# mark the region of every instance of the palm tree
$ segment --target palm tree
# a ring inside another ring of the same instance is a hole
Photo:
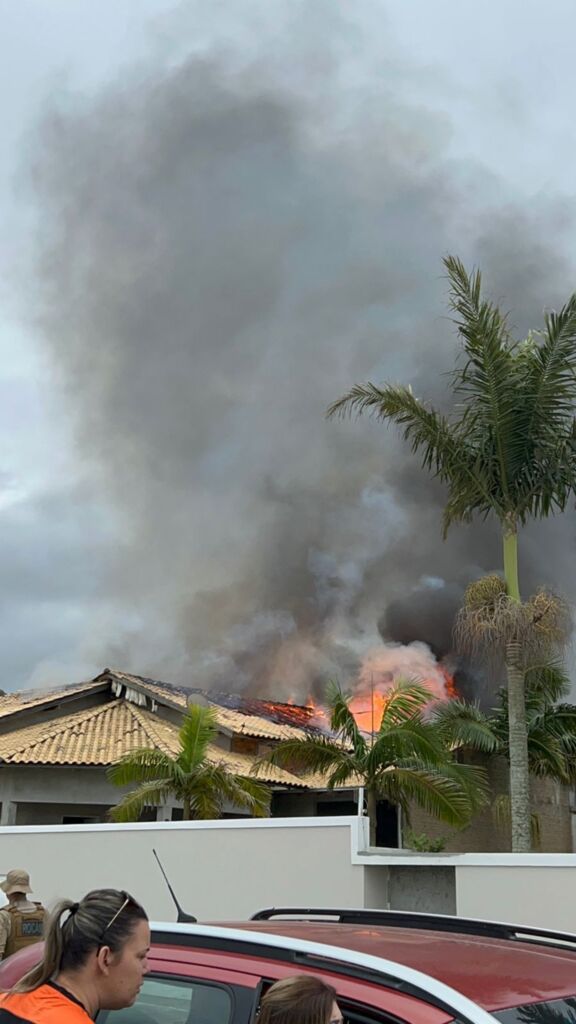
[[[146,806],[159,806],[172,797],[182,804],[184,820],[219,818],[226,802],[246,809],[255,817],[264,817],[268,812],[270,799],[268,787],[254,780],[230,772],[224,763],[209,757],[209,747],[217,733],[217,712],[212,706],[191,705],[187,710],[179,735],[180,749],[175,757],[156,748],[141,748],[126,756],[108,770],[108,778],[118,786],[137,784],[137,788],[125,796],[111,812],[112,819],[122,822],[137,820]]]
[[[328,409],[328,416],[368,412],[401,428],[414,453],[421,453],[423,466],[448,487],[448,496],[444,512],[444,536],[452,524],[492,516],[498,520],[502,533],[505,593],[496,610],[504,616],[505,627],[500,635],[508,686],[512,846],[515,851],[530,850],[530,800],[524,677],[527,664],[525,649],[531,609],[522,610],[518,571],[518,531],[529,520],[564,511],[576,487],[576,424],[574,413],[576,394],[576,296],[572,296],[559,312],[545,314],[543,331],[518,342],[511,335],[505,314],[482,295],[480,272],[468,274],[461,260],[449,255],[444,261],[449,283],[450,306],[462,344],[463,358],[452,374],[455,414],[450,418],[421,403],[410,388],[386,383],[381,388],[371,383],[356,385]],[[521,619],[521,628],[515,631],[514,619]]]
[[[455,763],[441,731],[423,714],[431,701],[430,691],[416,684],[399,684],[387,693],[380,726],[372,737],[361,732],[349,705],[349,699],[335,684],[329,684],[327,701],[333,738],[313,734],[303,739],[283,741],[272,750],[265,762],[304,772],[321,773],[326,779],[329,790],[347,783],[364,788],[370,828],[370,843],[375,846],[377,802],[380,798],[400,807],[409,820],[409,806],[413,802],[450,824],[457,826],[465,824],[486,799],[485,775],[480,768]]]
[[[526,697],[525,701],[528,744],[528,760],[530,774],[566,785],[574,785],[576,781],[576,705],[566,702],[570,689],[570,681],[561,665],[551,664],[528,670],[525,675]],[[447,742],[460,745],[510,759],[508,692],[504,687],[498,691],[496,706],[485,714],[477,705],[457,699],[437,704],[433,712],[433,720],[444,733]]]

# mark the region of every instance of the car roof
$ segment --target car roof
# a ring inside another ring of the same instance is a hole
[[[394,961],[423,972],[450,986],[490,1011],[541,1001],[576,995],[576,949],[543,943],[510,940],[460,933],[365,924],[360,925],[326,921],[292,921],[275,919],[271,921],[218,922],[219,926],[298,938],[351,950]]]
[[[390,961],[421,972],[459,992],[488,1012],[576,995],[576,947],[504,939],[460,933],[367,924],[360,925],[326,921],[292,921],[276,919],[272,921],[217,922],[216,927],[219,932],[232,928],[255,936],[259,933],[270,941],[274,935],[342,949],[344,963],[346,950]],[[154,960],[158,944],[174,948],[203,948],[202,941],[194,926],[165,924],[157,926],[163,934],[154,936],[151,953]],[[43,944],[38,943],[21,950],[0,964],[0,988],[11,987],[40,957]],[[273,947],[262,948],[247,956],[236,935],[228,944],[223,940],[211,945],[212,952],[225,954],[229,967],[237,959],[238,968],[249,959],[254,966],[274,958]],[[332,969],[338,974],[338,960]]]

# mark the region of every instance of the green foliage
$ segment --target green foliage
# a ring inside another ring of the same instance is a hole
[[[574,784],[576,780],[576,706],[564,700],[570,691],[570,683],[562,664],[551,663],[547,665],[532,667],[526,674],[526,716],[528,735],[528,757],[530,774],[551,779],[564,784]],[[447,741],[456,748],[465,747],[488,753],[498,754],[509,760],[508,692],[504,687],[498,691],[496,706],[486,714],[476,705],[458,699],[437,704],[433,711],[433,719]]]
[[[176,757],[157,749],[142,748],[126,756],[108,770],[108,779],[118,786],[136,785],[136,789],[126,795],[111,811],[112,820],[123,822],[138,820],[146,806],[158,806],[172,798],[182,804],[185,819],[212,819],[220,817],[224,804],[228,802],[248,810],[253,816],[262,817],[268,813],[270,798],[268,787],[256,781],[230,772],[224,764],[209,758],[209,748],[217,733],[217,711],[210,706],[191,705],[187,711],[179,734],[180,750]]]
[[[371,738],[360,731],[350,708],[350,698],[331,683],[327,699],[334,738],[311,735],[304,739],[284,741],[273,749],[264,763],[271,763],[305,773],[320,773],[326,777],[328,788],[345,785],[363,786],[367,791],[400,807],[407,816],[413,801],[428,812],[454,826],[464,825],[487,800],[485,774],[480,768],[456,763],[442,730],[424,713],[431,701],[430,691],[416,684],[400,684],[389,691],[378,731]]]
[[[423,853],[434,853],[441,852],[445,849],[447,840],[443,837],[431,838],[426,833],[417,834],[409,829],[405,836],[405,847]]]
[[[444,517],[445,532],[454,522],[467,522],[494,514],[502,523],[523,524],[531,517],[542,517],[565,509],[576,487],[576,424],[573,411],[576,398],[576,296],[572,296],[558,313],[546,313],[543,330],[520,342],[511,336],[506,318],[497,306],[482,297],[480,272],[468,273],[460,260],[449,255],[444,261],[449,283],[450,308],[462,345],[462,357],[451,378],[455,403],[454,414],[450,418],[423,404],[409,388],[394,384],[358,384],[328,409],[328,416],[368,413],[398,426],[414,452],[421,454],[423,466],[447,485],[448,497]]]

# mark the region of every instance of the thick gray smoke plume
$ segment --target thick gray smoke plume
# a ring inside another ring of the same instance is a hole
[[[564,300],[574,283],[559,247],[570,226],[566,213],[552,204],[516,208],[493,175],[447,156],[451,129],[447,117],[410,103],[410,86],[421,72],[401,62],[377,2],[366,2],[352,27],[332,1],[274,3],[273,26],[260,20],[265,4],[193,3],[179,16],[177,50],[165,39],[154,56],[94,97],[65,96],[43,116],[34,164],[42,256],[38,270],[44,296],[41,325],[76,423],[80,449],[101,484],[101,498],[117,511],[118,543],[114,567],[100,583],[115,600],[118,618],[95,624],[87,646],[94,660],[174,680],[279,696],[306,695],[331,673],[347,683],[367,647],[378,641],[377,622],[388,640],[421,639],[443,649],[448,645],[455,593],[469,575],[501,564],[494,528],[456,530],[445,545],[440,536],[441,488],[428,479],[393,432],[375,424],[324,422],[324,408],[355,381],[384,378],[411,382],[417,392],[445,404],[445,378],[454,354],[455,338],[446,317],[440,257],[449,250],[484,266],[488,286],[514,311],[519,332],[540,322],[543,307]],[[574,527],[567,519],[529,535],[522,548],[526,579],[543,579],[573,593],[562,550]],[[409,596],[424,576],[447,581],[446,593],[431,591],[434,612]],[[399,608],[415,621],[400,623]],[[541,240],[552,236],[554,253]]]

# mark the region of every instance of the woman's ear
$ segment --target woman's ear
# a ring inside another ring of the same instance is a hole
[[[109,972],[113,955],[109,946],[103,946],[97,951],[96,958],[96,962],[98,967],[102,973],[107,975]]]

